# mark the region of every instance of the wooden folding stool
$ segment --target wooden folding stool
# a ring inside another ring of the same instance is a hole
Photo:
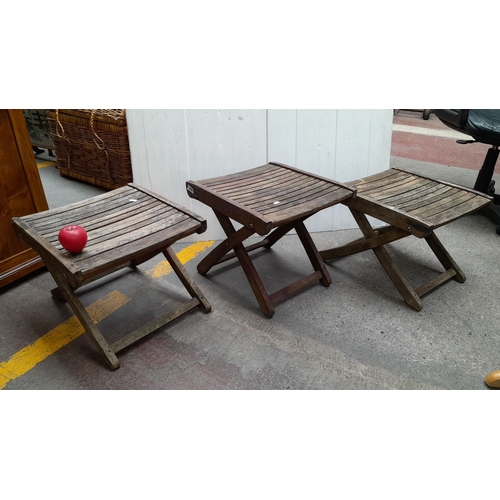
[[[354,254],[371,248],[408,305],[419,311],[423,306],[421,297],[442,284],[452,279],[462,283],[466,279],[464,274],[437,237],[434,230],[473,212],[487,207],[491,201],[491,197],[479,192],[398,169],[390,169],[381,173],[346,183],[357,190],[356,195],[343,201],[349,208],[364,236],[360,239],[345,245],[320,252],[321,257],[326,261]],[[411,235],[425,239],[434,253],[446,270],[426,284],[414,289],[395,265],[385,247],[389,243]],[[369,224],[366,214],[389,224],[381,228],[375,229]]]
[[[325,286],[329,286],[331,282],[330,276],[304,224],[306,219],[321,210],[334,205],[352,196],[356,190],[331,180],[281,164],[272,162],[249,170],[215,178],[198,181],[188,181],[186,185],[189,195],[212,208],[227,237],[200,262],[197,269],[203,276],[214,266],[235,257],[239,260],[262,311],[265,316],[272,317],[275,312],[275,306],[314,281],[318,281]],[[294,228],[295,229],[314,269],[313,273],[291,284],[272,294],[268,294],[247,252],[263,247],[269,248]],[[242,243],[254,234],[266,236],[262,241],[245,247]],[[231,220],[238,222],[244,226],[236,231]]]
[[[206,221],[194,213],[134,184],[129,185],[89,199],[62,207],[35,214],[12,219],[14,231],[38,253],[58,286],[52,292],[55,297],[66,300],[105,360],[112,369],[118,368],[120,364],[116,354],[123,349],[196,307],[207,313],[211,310],[211,306],[170,247],[173,243],[193,233],[203,233],[206,229]],[[164,255],[192,298],[161,317],[153,320],[110,345],[100,332],[75,292],[79,287],[127,266],[135,267],[161,253]],[[81,225],[88,233],[88,243],[80,254],[71,254],[62,248],[58,241],[58,233],[65,225]]]

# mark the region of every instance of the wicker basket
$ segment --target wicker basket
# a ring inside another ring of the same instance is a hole
[[[109,189],[114,189],[125,185],[133,180],[125,110],[111,109],[80,109],[78,110],[48,110],[47,117],[56,154],[58,168],[61,176],[71,177]]]

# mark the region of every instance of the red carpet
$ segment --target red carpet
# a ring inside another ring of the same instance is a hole
[[[423,120],[422,113],[399,110],[394,117],[394,127],[392,139],[391,155],[421,161],[476,170],[481,168],[489,146],[484,144],[477,143],[463,145],[456,143],[456,138],[450,137],[441,137],[437,134],[455,134],[453,130],[443,124],[433,113],[428,120]],[[500,172],[499,164],[494,172]],[[401,131],[402,128],[407,128],[411,131]]]

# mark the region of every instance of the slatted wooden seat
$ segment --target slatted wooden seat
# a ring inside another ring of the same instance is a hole
[[[428,178],[399,169],[389,170],[345,184],[357,190],[357,195],[342,202],[349,207],[362,232],[364,237],[349,244],[319,252],[325,261],[342,257],[370,249],[374,251],[378,259],[408,305],[420,311],[423,305],[420,297],[451,279],[461,282],[465,282],[465,276],[434,233],[436,229],[475,211],[485,208],[490,204],[492,198],[482,193],[441,181]],[[411,235],[425,239],[446,270],[430,282],[414,289],[395,265],[384,246],[389,243]],[[376,229],[371,226],[366,216],[367,214],[390,225]]]
[[[206,230],[206,221],[192,212],[134,184],[129,185],[84,201],[32,215],[12,219],[14,229],[18,235],[38,252],[59,287],[51,291],[55,297],[66,300],[112,370],[120,367],[116,353],[196,307],[205,312],[210,312],[210,305],[170,247],[173,243],[193,233],[201,233]],[[124,267],[138,265],[162,252],[192,298],[160,318],[154,320],[110,345],[99,331],[75,292],[80,287]],[[58,234],[61,228],[70,224],[82,226],[88,233],[88,243],[81,253],[73,255],[62,248],[58,241]]]
[[[355,190],[333,181],[281,164],[273,162],[256,168],[220,177],[199,181],[188,181],[186,185],[189,195],[212,208],[227,237],[224,241],[212,250],[198,265],[198,270],[203,276],[215,265],[237,257],[245,273],[264,315],[271,318],[275,312],[275,306],[313,282],[318,281],[325,286],[329,286],[331,282],[330,276],[304,224],[304,220],[323,209],[336,204],[351,196]],[[248,254],[252,250],[263,247],[269,248],[294,228],[295,229],[309,258],[314,270],[312,274],[272,294],[268,294]],[[254,234],[266,237],[259,242],[245,247],[242,243]],[[235,230],[232,220],[244,225],[239,230]]]

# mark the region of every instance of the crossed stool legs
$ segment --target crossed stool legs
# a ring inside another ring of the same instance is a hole
[[[58,287],[51,292],[58,299],[66,300],[102,356],[111,369],[117,369],[120,364],[116,354],[123,349],[198,306],[203,312],[210,312],[211,306],[170,247],[173,243],[195,232],[200,233],[206,230],[206,221],[192,212],[134,184],[129,185],[87,200],[56,209],[12,219],[14,230],[22,239],[38,252]],[[80,287],[127,266],[134,267],[149,260],[161,252],[165,257],[191,297],[173,310],[137,329],[110,345],[101,333],[75,292]],[[58,231],[67,224],[81,225],[88,233],[88,244],[80,254],[71,254],[62,248],[58,241]]]
[[[363,235],[361,239],[346,245],[321,251],[320,255],[326,261],[372,249],[386,272],[408,305],[418,311],[423,307],[421,297],[452,278],[462,284],[467,278],[433,231],[438,228],[491,204],[491,197],[478,192],[397,169],[392,169],[346,184],[356,189],[356,195],[343,201],[349,208]],[[435,278],[414,289],[392,260],[385,246],[389,243],[412,235],[425,240],[445,270]],[[375,230],[368,221],[367,214],[389,225]]]
[[[307,218],[323,209],[340,202],[353,195],[353,190],[341,184],[289,166],[273,162],[253,169],[229,175],[201,181],[187,181],[187,190],[189,195],[212,208],[227,238],[208,254],[198,265],[198,270],[203,276],[215,265],[236,257],[240,264],[247,278],[263,314],[267,317],[272,317],[275,312],[275,306],[317,280],[324,286],[330,286],[331,280],[328,271],[304,223]],[[294,228],[298,236],[314,269],[313,273],[291,284],[272,294],[268,294],[260,277],[249,256],[250,251],[263,247],[269,248]],[[243,242],[255,234],[266,237],[262,241],[245,247]],[[241,229],[235,230],[232,220],[242,224]]]

